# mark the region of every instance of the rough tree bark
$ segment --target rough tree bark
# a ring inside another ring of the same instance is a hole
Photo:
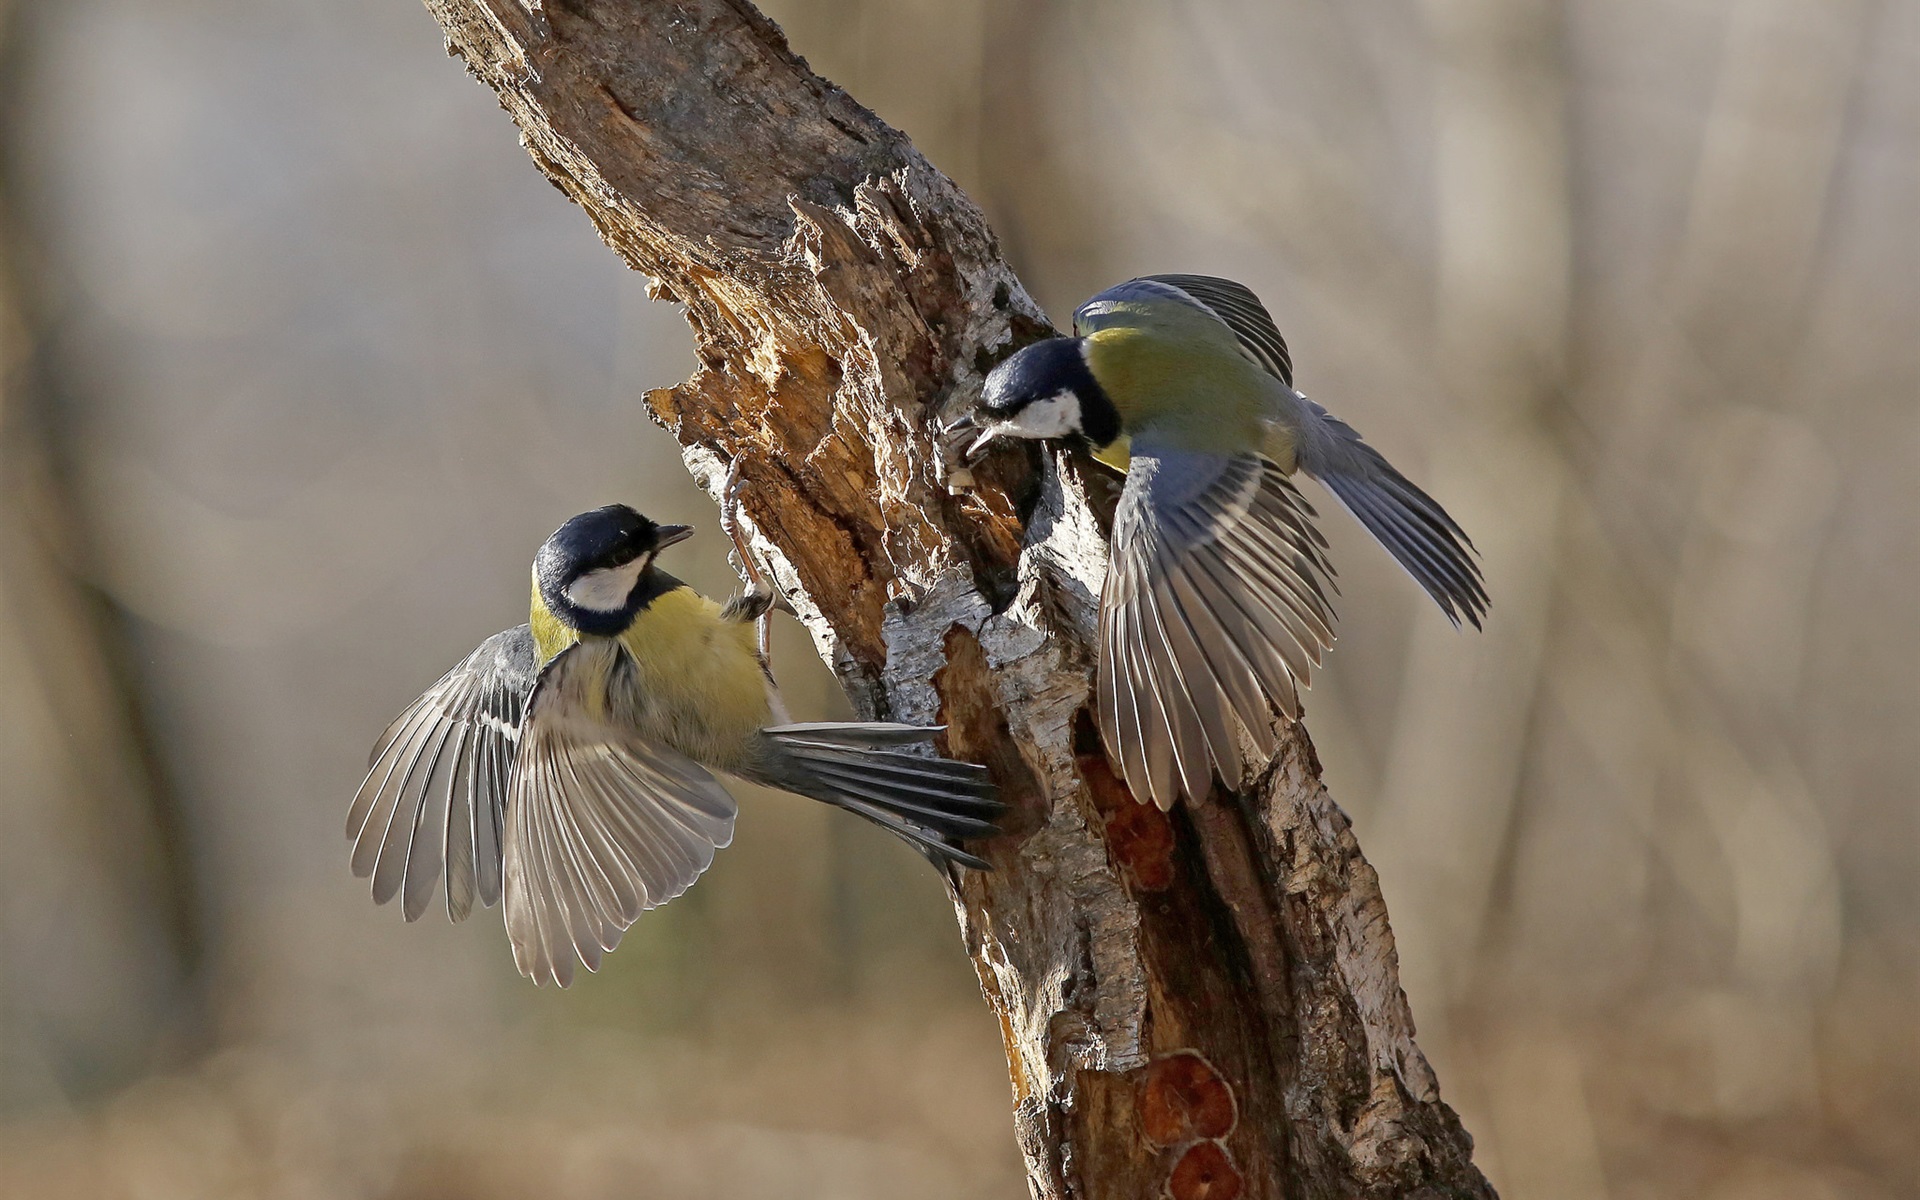
[[[948,724],[947,749],[988,764],[1015,810],[1009,833],[985,849],[998,870],[958,879],[955,906],[986,997],[1001,1020],[1015,1099],[1015,1124],[1035,1197],[1279,1197],[1492,1196],[1414,1038],[1377,879],[1327,790],[1303,727],[1252,790],[1165,815],[1133,801],[1105,764],[1086,714],[1110,483],[1088,459],[1033,449],[1000,451],[963,496],[947,494],[930,428],[999,358],[1050,327],[1004,261],[978,208],[899,134],[807,67],[773,24],[742,0],[426,0],[456,54],[501,97],[537,165],[590,216],[609,245],[686,308],[704,365],[691,380],[647,399],[710,491],[737,458],[752,543],[864,713]]]

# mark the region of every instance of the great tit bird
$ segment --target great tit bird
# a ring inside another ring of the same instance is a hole
[[[931,741],[939,728],[880,722],[791,724],[755,644],[753,625],[772,597],[752,590],[722,607],[654,565],[657,554],[691,535],[688,525],[659,525],[622,504],[577,515],[547,539],[534,560],[530,622],[490,637],[401,714],[379,739],[347,821],[354,869],[382,904],[399,894],[409,921],[424,913],[444,872],[446,906],[453,921],[502,898],[516,966],[536,982],[570,983],[577,961],[593,971],[640,914],[683,893],[731,840],[737,805],[708,768],[846,808],[907,840],[939,864],[988,865],[956,844],[960,838],[991,835],[1001,807],[982,767],[902,749]]]
[[[1204,798],[1216,774],[1237,788],[1250,761],[1263,765],[1278,747],[1270,708],[1297,720],[1298,692],[1335,638],[1326,593],[1334,576],[1311,508],[1290,479],[1297,470],[1320,480],[1425,589],[1457,627],[1462,618],[1479,628],[1488,600],[1471,541],[1438,503],[1399,473],[1352,428],[1293,388],[1290,354],[1271,317],[1251,289],[1229,280],[1197,275],[1160,275],[1130,280],[1094,296],[1073,314],[1073,335],[1030,344],[991,371],[978,405],[948,428],[980,431],[964,455],[971,461],[996,437],[1085,439],[1100,460],[1127,473],[1112,528],[1110,566],[1103,589],[1096,724],[1134,795],[1168,809],[1180,797]]]

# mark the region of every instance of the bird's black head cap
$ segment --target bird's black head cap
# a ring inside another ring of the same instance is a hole
[[[1022,414],[1035,404],[1067,395],[1077,400],[1077,421],[1069,432],[1079,433],[1095,446],[1105,446],[1121,435],[1119,412],[1088,366],[1083,338],[1055,337],[1031,344],[997,366],[987,377],[980,406],[987,419],[1018,424]]]
[[[640,608],[661,591],[652,562],[653,555],[691,534],[691,526],[658,524],[624,504],[613,504],[582,513],[568,520],[545,541],[536,556],[534,569],[543,600],[555,616],[582,632],[611,636],[623,630]]]

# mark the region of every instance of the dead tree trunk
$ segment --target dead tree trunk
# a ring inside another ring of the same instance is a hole
[[[1106,766],[1085,714],[1104,549],[1097,469],[1076,456],[1010,455],[960,498],[943,488],[929,423],[999,357],[1048,330],[974,204],[905,139],[793,55],[777,27],[741,0],[426,0],[457,55],[501,97],[535,161],[590,216],[609,245],[686,307],[704,365],[690,381],[648,399],[710,491],[737,458],[747,485],[742,509],[756,548],[864,713],[949,724],[948,750],[989,764],[1017,815],[988,853],[998,870],[961,879],[955,896],[967,947],[1004,1032],[1021,1143],[1035,1197],[1281,1197],[1492,1196],[1414,1038],[1377,880],[1327,791],[1305,730],[1296,728],[1257,791],[1166,814],[1134,802]]]

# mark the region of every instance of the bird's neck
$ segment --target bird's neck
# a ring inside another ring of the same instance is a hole
[[[678,590],[689,590],[683,582],[654,567],[645,572],[621,609],[603,613],[582,609],[560,596],[557,603],[548,601],[537,573],[533,581],[529,625],[535,641],[539,661],[542,666],[568,646],[589,638],[611,638],[621,636],[660,598]]]

